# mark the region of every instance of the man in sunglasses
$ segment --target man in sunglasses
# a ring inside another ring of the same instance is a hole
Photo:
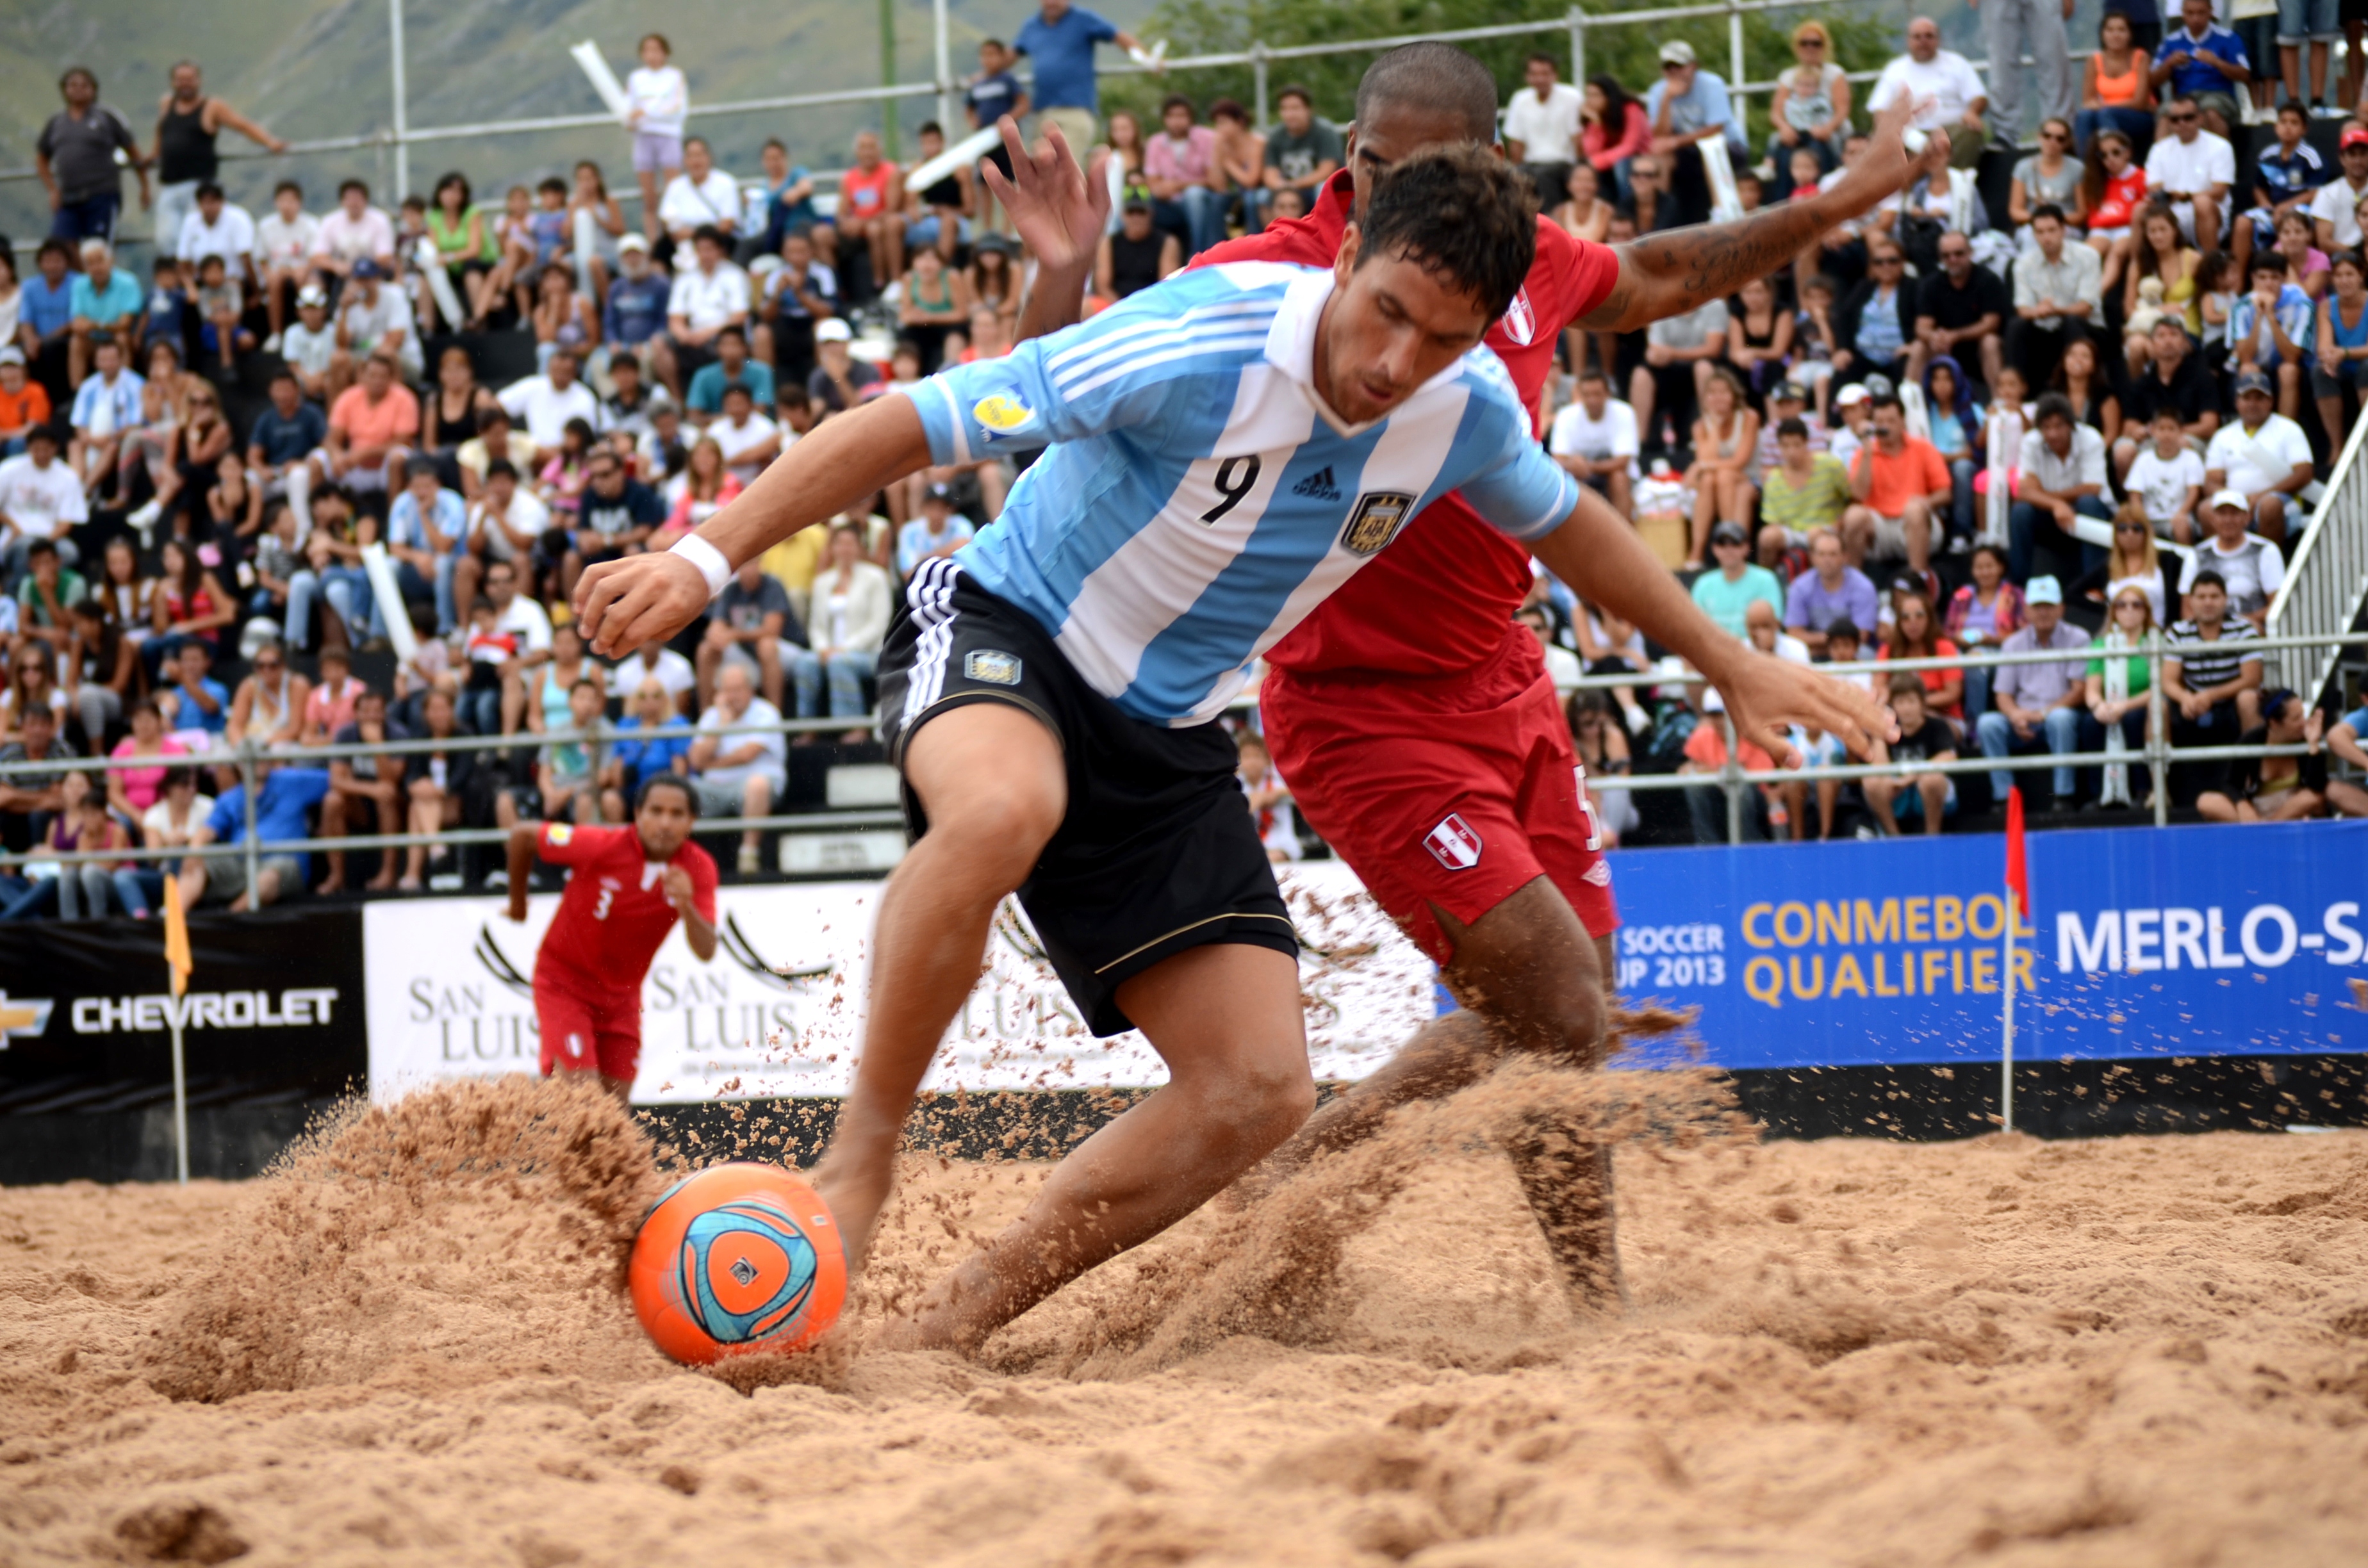
[[[1748,146],[1723,78],[1700,67],[1691,44],[1674,40],[1659,48],[1662,78],[1646,93],[1644,102],[1651,126],[1650,150],[1668,164],[1670,178],[1669,194],[1680,215],[1678,223],[1698,223],[1710,217],[1711,200],[1700,145],[1715,136],[1725,137],[1729,156],[1738,167]]]
[[[2237,175],[2234,148],[2225,136],[2205,129],[2197,97],[2184,96],[2173,99],[2163,112],[2163,122],[2170,134],[2157,138],[2148,154],[2146,172],[2150,196],[2169,201],[2186,236],[2207,249],[2219,244],[2229,207],[2227,198]]]
[[[1968,364],[1977,356],[1984,384],[1995,384],[2001,367],[2001,326],[2012,309],[2007,287],[1997,275],[1974,264],[1969,236],[1951,229],[1939,241],[1940,273],[1922,283],[1916,310],[1916,341],[1909,353],[1908,375],[1920,382],[1928,361],[1944,354]]]

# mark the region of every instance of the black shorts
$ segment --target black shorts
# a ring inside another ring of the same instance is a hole
[[[882,729],[894,762],[920,725],[956,706],[977,701],[1011,702],[1042,722],[1063,744],[1068,792],[1067,812],[1019,895],[1052,964],[1095,1035],[1108,1037],[1133,1027],[1115,1000],[1121,983],[1191,947],[1231,943],[1267,948],[1296,958],[1296,936],[1237,781],[1235,744],[1218,722],[1175,730],[1133,719],[1086,683],[1030,617],[977,586],[953,560],[924,562],[898,609],[877,662]],[[921,805],[908,786],[903,793],[909,835],[917,839],[928,829]]]

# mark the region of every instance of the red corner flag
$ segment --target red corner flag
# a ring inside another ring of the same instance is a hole
[[[2026,866],[2023,804],[2019,786],[2010,787],[2007,806],[2005,886],[2016,895],[2020,914],[2027,918],[2031,911]]]

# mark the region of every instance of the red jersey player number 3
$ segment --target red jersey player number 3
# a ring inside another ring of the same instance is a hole
[[[696,814],[695,799],[682,780],[663,775],[648,781],[639,794],[632,824],[610,826],[554,823],[518,824],[508,843],[509,916],[523,922],[534,861],[567,867],[571,875],[538,953],[532,978],[542,1073],[594,1072],[619,1100],[629,1099],[640,1053],[641,991],[652,960],[677,919],[684,923],[687,944],[703,963],[715,952],[717,869],[712,858],[689,837]]]

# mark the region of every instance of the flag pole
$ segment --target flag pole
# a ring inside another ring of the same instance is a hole
[[[186,916],[180,899],[177,876],[167,872],[164,882],[165,950],[173,1005],[168,1008],[174,1096],[174,1117],[177,1182],[185,1187],[189,1180],[189,1167],[184,1040],[185,997],[188,976],[192,967]]]

